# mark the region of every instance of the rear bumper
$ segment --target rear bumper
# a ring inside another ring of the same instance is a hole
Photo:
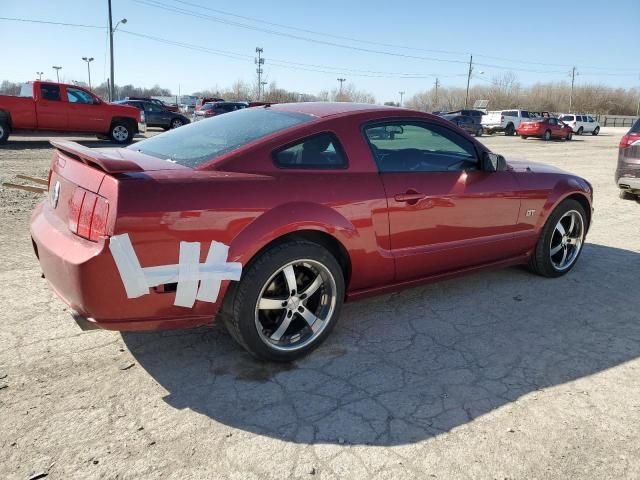
[[[640,191],[640,177],[636,176],[637,177],[629,176],[617,176],[617,183],[619,188],[623,190],[636,191]]]
[[[42,202],[34,211],[31,220],[31,234],[35,252],[39,260],[44,275],[53,291],[82,318],[100,328],[112,330],[150,330],[194,327],[211,322],[217,311],[224,293],[222,288],[218,303],[198,302],[191,308],[177,307],[173,305],[175,293],[151,288],[147,294],[137,298],[128,298],[109,248],[109,238],[103,238],[96,242],[91,242],[73,234],[64,222],[55,215],[48,203]]]
[[[147,127],[146,122],[138,122],[137,125],[139,134],[145,134],[147,129]]]

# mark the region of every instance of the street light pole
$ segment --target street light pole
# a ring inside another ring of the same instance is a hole
[[[471,54],[469,63],[468,74],[466,91],[465,104],[465,110],[468,106],[470,81],[472,75],[473,67],[473,57]]]
[[[95,59],[92,57],[82,57],[82,61],[83,60],[87,63],[88,75],[88,79],[89,89],[92,90],[91,82],[90,67],[90,62],[91,62]]]
[[[59,74],[59,70],[63,68],[60,66],[53,66],[52,68],[56,70],[57,79],[57,83],[60,83]]]
[[[343,88],[343,83],[347,80],[344,78],[337,78],[337,80],[340,84],[339,91],[339,98],[343,97],[342,96]]]
[[[36,72],[36,73],[38,76],[38,80],[41,80],[42,78],[42,76],[44,72]]]

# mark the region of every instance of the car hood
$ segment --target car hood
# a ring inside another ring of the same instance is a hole
[[[527,171],[537,173],[569,174],[569,173],[559,168],[549,165],[541,163],[534,162],[527,160],[523,160],[507,159],[507,163],[511,170],[517,172],[525,172]]]

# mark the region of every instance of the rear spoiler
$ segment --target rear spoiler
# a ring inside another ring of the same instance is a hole
[[[61,140],[50,140],[51,145],[59,151],[71,157],[88,165],[96,167],[109,174],[139,171],[145,170],[141,166],[134,162],[120,158],[114,157],[71,141]]]

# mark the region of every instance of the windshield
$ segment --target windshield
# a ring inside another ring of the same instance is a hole
[[[223,115],[217,116],[178,128],[142,141],[127,148],[189,167],[196,167],[249,143],[277,132],[316,119],[313,116],[299,113],[280,111],[259,107],[260,108],[243,109]]]

